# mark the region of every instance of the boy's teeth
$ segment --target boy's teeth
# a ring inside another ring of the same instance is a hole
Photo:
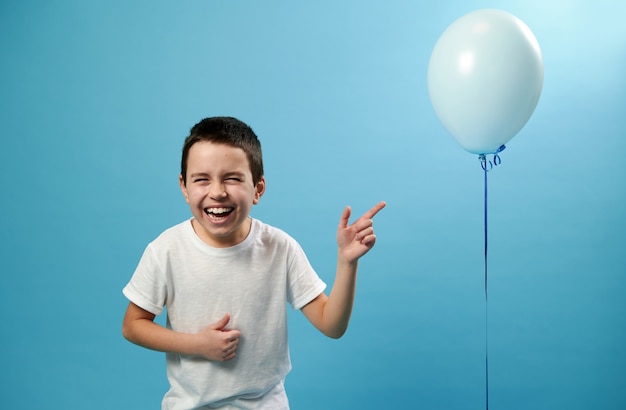
[[[230,212],[233,209],[231,208],[209,208],[211,209],[207,209],[206,212],[212,214],[222,214]]]

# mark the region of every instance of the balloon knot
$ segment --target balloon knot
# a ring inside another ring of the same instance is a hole
[[[501,165],[501,159],[499,153],[503,151],[506,148],[505,145],[501,145],[497,150],[491,153],[479,154],[479,158],[481,165],[482,169],[487,172],[491,170],[495,166]],[[487,155],[493,155],[493,159],[488,161]]]

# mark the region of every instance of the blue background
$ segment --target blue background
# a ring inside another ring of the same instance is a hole
[[[301,242],[322,278],[332,284],[336,252],[334,234],[341,211],[349,203],[359,215],[380,199],[389,204],[375,219],[379,243],[362,261],[355,309],[348,335],[337,341],[324,338],[297,311],[290,315],[290,342],[294,367],[286,382],[293,409],[479,409],[484,408],[485,299],[483,290],[482,173],[477,158],[461,149],[442,127],[428,100],[426,74],[431,50],[444,29],[461,15],[480,8],[499,8],[518,16],[532,29],[542,48],[546,73],[543,92],[533,117],[502,153],[502,165],[489,174],[489,314],[490,405],[494,409],[626,409],[626,114],[626,1],[327,1],[55,1],[1,2],[0,7],[1,218],[0,249],[2,283],[0,345],[2,407],[9,409],[156,409],[167,386],[163,355],[130,344],[121,337],[121,321],[127,302],[121,293],[147,243],[164,229],[190,216],[177,184],[181,141],[199,118],[232,114],[252,125],[263,143],[268,191],[252,215],[284,229]]]

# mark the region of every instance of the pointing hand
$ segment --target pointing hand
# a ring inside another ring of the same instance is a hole
[[[374,246],[376,239],[373,227],[373,218],[379,211],[385,207],[386,203],[381,201],[365,213],[353,223],[349,225],[348,223],[352,212],[349,206],[345,208],[341,217],[337,233],[337,240],[339,251],[339,256],[346,261],[351,263],[356,262],[359,258],[365,254]]]

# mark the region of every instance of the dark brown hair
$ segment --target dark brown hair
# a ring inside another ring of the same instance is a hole
[[[230,117],[210,117],[202,120],[191,128],[190,135],[186,138],[183,146],[181,164],[181,175],[184,183],[186,184],[186,178],[188,157],[190,148],[196,143],[202,141],[206,141],[224,144],[241,149],[245,152],[249,162],[252,176],[253,184],[256,185],[264,174],[263,167],[261,144],[257,136],[249,126],[236,118]]]

